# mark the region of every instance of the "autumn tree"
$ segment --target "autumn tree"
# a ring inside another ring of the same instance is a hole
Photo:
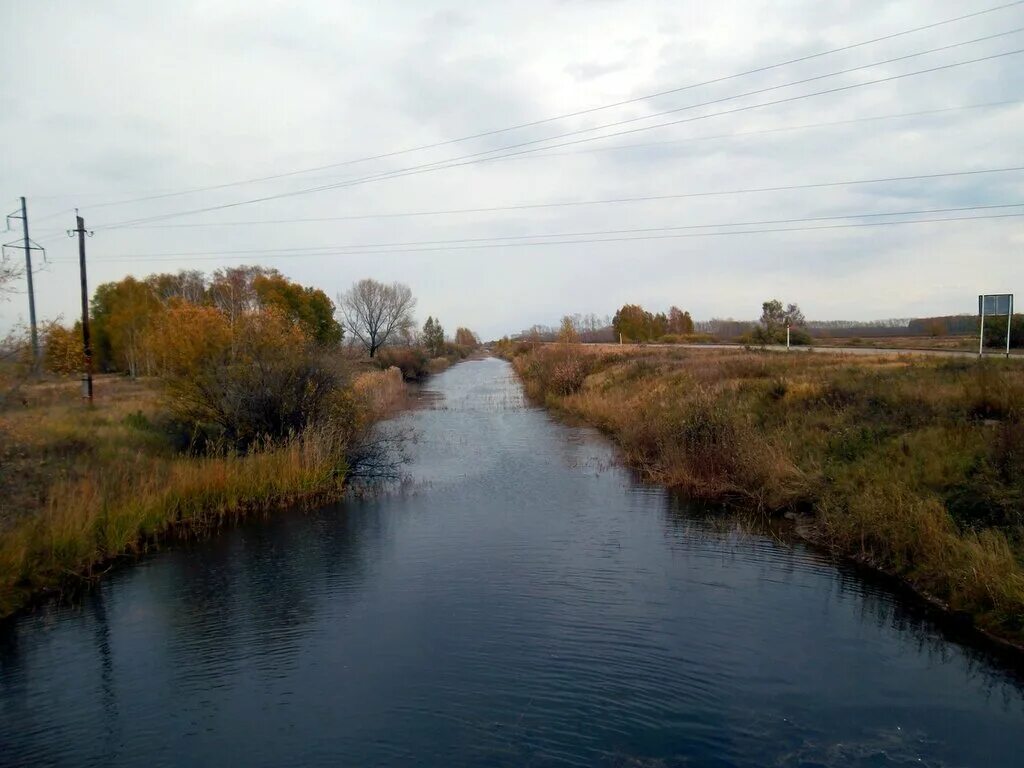
[[[455,343],[460,346],[473,348],[479,346],[479,339],[475,333],[466,327],[458,327],[455,334]]]
[[[413,326],[413,312],[416,302],[409,287],[397,282],[387,285],[371,279],[363,279],[339,296],[339,308],[344,328],[367,350],[371,359],[380,348],[407,333]]]
[[[785,316],[785,323],[792,327],[802,327],[806,326],[806,320],[804,315],[797,304],[791,303],[787,305]]]
[[[217,270],[204,294],[202,290],[202,274],[197,272],[181,272],[176,275],[154,276],[163,295],[176,295],[195,304],[207,300],[221,311],[233,322],[242,315],[260,308],[276,308],[293,321],[301,325],[311,339],[322,345],[332,345],[341,342],[344,330],[334,317],[335,309],[334,303],[322,290],[302,285],[285,277],[277,270],[259,266],[241,266]]]
[[[673,334],[688,335],[694,333],[694,324],[689,312],[681,310],[679,307],[673,305],[670,309],[668,315],[668,331]]]
[[[253,279],[253,288],[260,306],[266,308],[275,308],[300,325],[311,339],[323,346],[336,345],[342,340],[343,329],[334,317],[335,307],[330,298],[321,290],[301,285],[286,278],[275,271],[256,275]]]
[[[276,270],[255,266],[242,266],[217,270],[208,284],[203,274],[195,270],[152,275],[142,281],[129,277],[99,286],[93,298],[94,349],[100,365],[107,370],[122,370],[134,375],[154,373],[154,358],[161,351],[151,340],[150,330],[164,311],[180,305],[207,306],[224,316],[232,327],[246,316],[270,309],[302,329],[307,338],[322,346],[340,343],[343,329],[334,317],[334,304],[324,292],[289,280]]]
[[[432,316],[428,316],[427,320],[424,324],[423,328],[422,339],[423,345],[431,356],[437,357],[443,354],[445,337],[443,328],[439,320],[435,320]]]
[[[109,370],[122,370],[133,376],[152,372],[152,351],[147,344],[147,335],[153,321],[164,308],[152,286],[129,276],[119,281],[98,285],[91,303],[94,354],[98,359],[101,366]]]
[[[243,266],[220,269],[214,272],[207,291],[208,300],[227,316],[228,320],[232,323],[242,315],[258,308],[258,295],[253,283],[257,277],[278,274],[275,270],[258,266]]]
[[[613,327],[617,335],[622,339],[641,341],[646,337],[646,312],[638,305],[626,304],[617,311],[613,317]]]
[[[81,324],[77,323],[70,328],[64,326],[57,320],[43,324],[40,335],[44,350],[43,361],[46,371],[60,375],[71,375],[83,371],[84,355]]]
[[[763,302],[760,320],[761,325],[770,336],[774,337],[779,328],[784,325],[785,315],[782,302],[776,299]]]
[[[580,340],[580,336],[577,323],[572,316],[567,315],[562,318],[558,334],[558,341],[565,344],[578,344]]]
[[[612,320],[612,324],[616,334],[627,341],[642,342],[649,341],[664,333],[663,327],[668,323],[663,314],[658,318],[638,305],[627,304],[620,308],[615,314]]]
[[[145,280],[161,302],[167,304],[176,299],[196,304],[204,303],[207,299],[207,286],[204,274],[197,270],[180,270],[177,274],[167,273],[153,274]]]
[[[162,315],[152,331],[161,351],[160,366],[171,411],[195,433],[234,449],[247,450],[265,439],[286,438],[328,418],[339,387],[334,372],[320,361],[316,344],[300,326],[276,308],[261,309],[232,317],[214,307],[180,303]]]
[[[649,334],[649,339],[654,340],[666,334],[668,330],[668,318],[665,313],[660,312],[652,316]]]
[[[774,299],[763,302],[759,328],[757,334],[760,340],[766,343],[777,343],[784,340],[786,327],[803,329],[806,324],[805,317],[797,304],[791,303],[784,308],[781,301]]]
[[[218,358],[224,358],[231,353],[232,330],[228,317],[217,308],[209,305],[196,305],[183,302],[176,304],[155,323],[151,333],[153,345],[159,352],[156,358],[156,365],[159,375],[172,379],[176,377],[187,377]]]

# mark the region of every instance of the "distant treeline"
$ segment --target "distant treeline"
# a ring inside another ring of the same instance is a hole
[[[813,337],[828,338],[878,338],[908,336],[937,336],[974,334],[978,332],[978,318],[974,315],[952,315],[920,318],[895,318],[873,321],[830,320],[826,321],[812,320],[807,322],[806,329]],[[758,324],[754,321],[738,321],[730,318],[724,319],[714,318],[708,321],[701,321],[694,323],[698,332],[707,333],[721,339],[737,338],[747,333]]]
[[[898,326],[889,326],[866,323],[861,325],[829,327],[818,325],[809,325],[808,330],[813,336],[821,338],[877,338],[898,337],[916,335],[910,328],[909,324]]]
[[[578,313],[566,316],[573,327],[580,341],[584,343],[606,343],[618,340],[612,325],[612,318],[606,315],[602,317],[592,314],[583,315]],[[538,324],[519,332],[515,338],[530,339],[540,341],[555,341],[558,337],[562,326],[550,326]]]
[[[928,318],[922,318],[911,320],[909,324],[908,329],[911,335],[960,335],[977,333],[979,328],[979,318],[974,315],[953,315]]]
[[[805,328],[812,337],[823,338],[888,338],[906,336],[934,337],[978,334],[978,316],[962,314],[919,318],[893,318],[875,321],[813,320],[807,322]],[[735,340],[747,336],[759,326],[758,321],[727,318],[714,318],[704,321],[693,321],[694,333],[708,335],[720,340]],[[581,342],[618,342],[618,336],[609,317],[574,315],[574,319]],[[544,341],[554,341],[559,337],[560,326],[535,325],[516,336]],[[991,318],[986,321],[986,337],[1005,333],[1006,326],[1004,318]],[[1012,346],[1018,346],[1017,325],[1024,322],[1021,315],[1014,315]]]

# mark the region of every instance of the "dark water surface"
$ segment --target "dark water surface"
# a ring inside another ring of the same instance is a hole
[[[419,431],[407,490],[309,513],[287,513],[237,527],[210,541],[166,551],[115,573],[79,608],[49,607],[0,630],[0,763],[15,765],[299,765],[550,766],[1024,766],[1024,692],[1010,666],[956,643],[890,593],[804,548],[707,520],[660,490],[636,485],[593,432],[557,425],[541,410],[527,407],[506,363],[491,359],[461,364],[432,380],[429,406],[406,417]]]

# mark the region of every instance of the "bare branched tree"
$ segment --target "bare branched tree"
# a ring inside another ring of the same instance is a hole
[[[409,287],[397,282],[387,285],[368,278],[354,284],[350,290],[338,296],[338,300],[342,323],[354,339],[358,340],[372,357],[383,346],[408,333],[414,324],[413,313],[416,302]]]
[[[23,266],[19,266],[19,261],[8,256],[6,250],[0,257],[0,299],[5,298],[6,295],[15,291],[14,282],[24,274]]]

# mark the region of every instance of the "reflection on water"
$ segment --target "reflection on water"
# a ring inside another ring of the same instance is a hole
[[[506,363],[488,360],[463,363],[432,380],[423,408],[404,416],[400,427],[415,429],[406,484],[395,491],[308,513],[285,513],[245,524],[209,541],[177,547],[116,573],[78,608],[51,606],[0,631],[0,764],[137,765],[452,765],[781,766],[1016,765],[1024,743],[1024,693],[1013,669],[984,651],[956,643],[919,609],[848,566],[839,567],[807,548],[694,507],[658,489],[638,485],[593,432],[558,425],[539,409],[527,407]]]

